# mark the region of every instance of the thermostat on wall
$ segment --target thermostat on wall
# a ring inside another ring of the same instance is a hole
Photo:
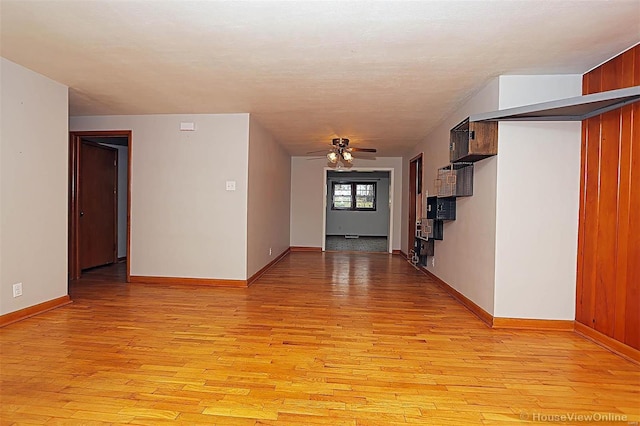
[[[195,131],[195,123],[193,122],[181,122],[180,125],[180,131]]]

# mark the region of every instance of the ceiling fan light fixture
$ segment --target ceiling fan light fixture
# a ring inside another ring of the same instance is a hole
[[[347,151],[342,151],[341,155],[342,155],[343,160],[349,162],[347,163],[351,163],[353,161],[353,157],[351,153]]]
[[[338,160],[338,155],[333,151],[332,151],[327,154],[327,158],[330,162],[335,164]]]

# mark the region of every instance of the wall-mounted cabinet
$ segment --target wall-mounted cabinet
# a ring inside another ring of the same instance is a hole
[[[421,238],[437,240],[443,240],[443,221],[434,219],[422,218],[417,224],[416,237]]]
[[[427,258],[430,256],[434,256],[435,252],[435,247],[434,240],[429,240],[422,238],[416,238],[413,250],[413,256],[412,260],[414,264],[421,266],[427,266]]]
[[[456,220],[456,201],[455,197],[438,197],[435,196],[431,197],[427,197],[427,219],[444,220]]]
[[[473,163],[468,163],[461,162],[457,163],[451,163],[449,166],[438,169],[438,178],[435,181],[435,186],[438,197],[464,197],[473,195]]]
[[[470,122],[468,118],[450,130],[450,162],[454,163],[461,162],[474,162],[497,154],[498,126],[498,122]]]
[[[443,240],[443,234],[444,222],[441,220],[430,220],[430,229],[429,238],[435,240]]]

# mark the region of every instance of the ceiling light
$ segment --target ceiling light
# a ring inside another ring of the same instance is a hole
[[[353,157],[351,153],[345,150],[344,152],[343,150],[341,154],[343,159],[344,160],[348,162],[351,163],[353,159]]]
[[[338,160],[338,155],[333,151],[332,151],[327,154],[327,158],[330,162],[335,164]]]

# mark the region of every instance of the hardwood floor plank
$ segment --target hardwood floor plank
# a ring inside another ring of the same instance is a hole
[[[490,329],[437,285],[398,256],[352,253],[291,252],[245,290],[202,286],[123,283],[125,264],[90,271],[69,288],[74,303],[0,329],[0,424],[179,424],[270,425],[279,424],[378,425],[403,424],[519,424],[521,414],[614,413],[627,415],[631,421],[640,416],[640,367],[571,332]]]

